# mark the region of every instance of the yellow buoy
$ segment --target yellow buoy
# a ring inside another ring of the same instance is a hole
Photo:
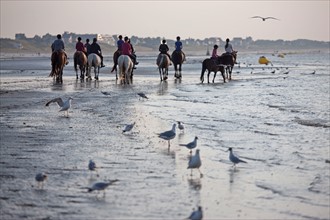
[[[270,62],[265,56],[261,56],[259,59],[259,64],[263,64],[268,65],[269,62],[270,64]]]

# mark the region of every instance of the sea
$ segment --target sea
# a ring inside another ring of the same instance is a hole
[[[232,79],[224,83],[219,72],[212,84],[214,73],[210,73],[210,83],[207,83],[207,72],[204,82],[200,81],[202,62],[207,56],[188,56],[182,67],[182,79],[174,79],[174,66],[170,66],[168,80],[161,82],[156,64],[156,56],[138,56],[139,64],[134,72],[133,81],[131,85],[120,85],[115,79],[115,73],[110,73],[113,57],[105,56],[105,68],[101,69],[99,82],[76,80],[72,58],[64,71],[64,83],[59,88],[48,75],[50,71],[50,57],[1,57],[1,91],[13,90],[11,82],[17,79],[42,78],[39,89],[53,93],[75,96],[84,103],[73,102],[72,120],[82,121],[78,114],[86,114],[92,123],[94,113],[98,118],[96,124],[100,131],[86,130],[91,133],[88,139],[76,140],[79,146],[89,143],[99,147],[100,151],[83,150],[75,153],[85,157],[92,156],[98,163],[103,163],[100,175],[111,169],[114,178],[119,178],[118,186],[108,189],[105,199],[97,199],[82,192],[81,177],[72,176],[71,185],[62,180],[62,189],[58,196],[47,196],[59,201],[54,204],[46,199],[45,194],[55,194],[56,183],[46,185],[42,193],[31,193],[35,197],[43,197],[42,203],[35,199],[33,205],[17,208],[13,211],[6,210],[20,202],[9,203],[14,193],[2,195],[1,205],[6,217],[16,217],[23,213],[26,218],[75,219],[185,219],[200,205],[203,209],[204,219],[330,219],[330,54],[329,50],[285,53],[280,56],[276,53],[238,53],[237,62],[233,69]],[[189,150],[180,145],[191,141],[198,136],[197,148],[200,152],[202,164],[200,168],[201,176],[198,170],[188,170]],[[176,137],[169,143],[158,138],[157,134],[170,129],[179,121],[185,125],[185,131],[176,130]],[[101,91],[109,92],[114,101],[130,104],[124,114],[112,109],[113,102],[107,101]],[[122,141],[120,131],[124,123],[137,122],[136,130]],[[115,142],[105,134],[105,126],[118,123]],[[246,163],[240,163],[235,166],[229,160],[229,148]],[[265,55],[272,64],[260,65],[258,59]],[[30,89],[23,81],[14,85],[18,89]],[[102,146],[105,141],[118,147],[106,153],[111,146]],[[137,96],[138,91],[145,93],[148,99],[143,100]],[[38,207],[40,215],[24,209]],[[56,179],[69,176],[57,170]],[[92,106],[87,104],[86,96],[95,99]],[[75,162],[75,166],[82,167],[89,159],[82,162]],[[48,110],[48,114],[58,115],[57,111]],[[84,178],[88,178],[90,174],[84,174]],[[48,207],[48,211],[41,210]]]

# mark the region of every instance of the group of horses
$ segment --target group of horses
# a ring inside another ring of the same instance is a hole
[[[209,84],[209,76],[211,72],[214,72],[213,83],[214,83],[217,72],[220,71],[225,83],[226,79],[231,80],[231,75],[236,59],[237,53],[229,54],[226,53],[216,58],[207,58],[202,63],[202,69],[200,79],[203,84],[204,80],[204,74],[207,69],[208,72],[207,77],[207,81]],[[87,56],[84,52],[78,51],[74,55],[74,68],[76,72],[76,77],[78,80],[78,66],[80,71],[80,79],[84,79],[86,74],[87,79],[91,79],[91,68],[94,68],[95,81],[99,79],[99,71],[101,67],[101,58],[96,54],[92,53]],[[175,72],[174,76],[178,79],[182,78],[181,70],[182,64],[185,59],[184,54],[180,51],[173,51],[171,58],[166,54],[159,54],[156,62],[158,67],[161,81],[167,80],[169,66],[173,63]],[[134,66],[132,59],[126,55],[120,55],[117,50],[113,55],[114,65],[112,71],[116,70],[116,79],[118,79],[117,70],[117,64],[119,68],[119,72],[120,82],[124,84],[130,84],[132,81]],[[52,64],[52,69],[50,76],[54,77],[57,83],[63,83],[62,74],[63,76],[63,69],[67,61],[66,55],[64,51],[54,51],[51,58]]]
[[[181,79],[182,77],[181,71],[182,69],[182,63],[184,62],[185,58],[183,52],[179,51],[173,51],[172,56],[171,54],[171,60],[170,59],[168,55],[166,54],[162,54],[162,53],[158,55],[157,60],[156,62],[159,70],[160,78],[161,81],[166,80],[167,80],[168,76],[168,71],[170,64],[171,66],[171,61],[172,59],[172,62],[174,66],[175,73],[174,75],[177,79]]]
[[[76,72],[76,77],[78,80],[78,68],[79,66],[80,74],[80,79],[84,79],[86,74],[87,79],[91,79],[91,70],[92,66],[94,68],[94,72],[95,78],[97,81],[99,78],[99,71],[101,67],[101,58],[96,54],[92,53],[88,55],[88,58],[85,53],[81,51],[76,51],[74,54],[74,68]],[[51,78],[53,76],[57,83],[63,83],[63,78],[62,80],[64,66],[66,65],[67,59],[66,55],[64,51],[54,51],[51,56],[52,70],[50,74]]]

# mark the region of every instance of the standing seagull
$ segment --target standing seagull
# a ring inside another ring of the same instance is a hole
[[[92,171],[96,171],[97,172],[96,168],[97,168],[96,164],[92,159],[90,160],[89,161],[88,168],[92,173]],[[97,175],[98,177],[98,174]]]
[[[119,181],[117,180],[112,180],[108,182],[98,182],[94,183],[92,187],[88,187],[88,192],[91,192],[96,190],[99,191],[103,190],[104,192],[103,196],[105,196],[105,189],[110,185],[113,183]]]
[[[68,110],[70,109],[71,105],[71,100],[73,100],[72,96],[71,98],[70,96],[67,101],[63,102],[64,101],[60,98],[57,98],[53,99],[48,102],[47,102],[45,106],[49,106],[50,103],[55,102],[61,107],[59,111],[65,111],[66,113],[67,118],[68,116]]]
[[[139,96],[145,99],[149,99],[148,98],[143,92],[140,92],[136,94],[140,95]]]
[[[122,132],[123,133],[131,131],[135,124],[135,121],[134,123],[125,125],[125,126]]]
[[[170,148],[170,140],[175,138],[176,134],[176,124],[173,124],[172,127],[172,129],[168,131],[163,132],[159,134],[158,133],[158,137],[168,141],[168,148]]]
[[[199,205],[198,210],[192,212],[191,215],[187,218],[190,220],[202,220],[203,216],[203,213],[201,205],[200,207]]]
[[[198,170],[200,173],[201,178],[203,175],[199,169],[200,168],[202,164],[201,163],[200,155],[199,154],[200,150],[198,149],[197,148],[195,155],[191,157],[188,164],[188,168],[186,169],[191,169],[191,177],[192,175],[192,169],[198,169]]]
[[[261,21],[266,21],[264,20],[269,19],[280,20],[274,17],[264,17],[258,16],[254,16],[250,18],[259,18],[263,20]]]
[[[40,185],[41,182],[41,188],[43,188],[43,182],[47,179],[47,175],[44,173],[38,173],[37,175],[36,173],[35,179],[38,183],[38,188]]]
[[[184,127],[183,122],[178,121],[178,126],[179,130],[184,131]]]
[[[187,144],[180,144],[180,146],[184,146],[188,148],[189,150],[190,148],[190,155],[192,153],[192,149],[196,148],[197,147],[197,143],[198,137],[196,136],[193,141]]]
[[[229,158],[232,163],[233,161],[234,166],[233,164],[234,168],[236,165],[237,164],[241,162],[242,163],[247,163],[247,162],[240,159],[236,156],[233,154],[233,152],[232,148],[230,148],[228,149],[230,153],[229,154]]]

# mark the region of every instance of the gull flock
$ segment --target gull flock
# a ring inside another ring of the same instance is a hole
[[[200,169],[202,165],[202,162],[200,154],[201,150],[196,148],[194,156],[192,154],[193,150],[197,147],[197,142],[198,138],[196,135],[193,140],[186,144],[179,144],[179,146],[187,148],[190,152],[187,169],[191,170],[190,176],[193,176],[193,170],[198,170],[201,179],[203,175]],[[159,138],[168,142],[168,150],[170,150],[171,145],[170,141],[176,137],[176,127],[183,133],[185,128],[183,121],[177,121],[177,124],[173,123],[171,129],[164,131],[160,133],[156,133]],[[119,180],[115,179],[116,180],[99,181],[95,182],[90,186],[83,188],[87,189],[87,192],[91,192],[95,191],[99,192],[103,191],[103,197],[105,197],[105,190]],[[69,118],[69,110],[71,106],[72,97],[67,98],[64,102],[62,98],[58,97],[50,100],[44,106],[48,106],[52,103],[57,103],[60,108],[58,112],[65,112],[65,116]],[[247,163],[246,161],[242,160],[233,153],[233,149],[231,147],[226,151],[229,151],[229,161],[233,162],[233,166],[236,170],[236,165],[239,163]],[[38,187],[43,189],[44,183],[47,179],[49,175],[44,172],[36,173],[35,179],[38,185]],[[198,206],[196,210],[191,213],[188,219],[192,219],[201,220],[203,217],[203,211],[201,206]],[[88,169],[91,173],[96,172],[98,178],[99,176],[97,170],[98,166],[96,164],[94,160],[90,159],[87,166]],[[136,123],[134,121],[133,123],[125,124],[122,130],[122,134],[130,132],[134,129]],[[149,99],[143,92],[137,93],[140,98],[145,99]],[[105,95],[110,95],[110,93],[101,91]]]

